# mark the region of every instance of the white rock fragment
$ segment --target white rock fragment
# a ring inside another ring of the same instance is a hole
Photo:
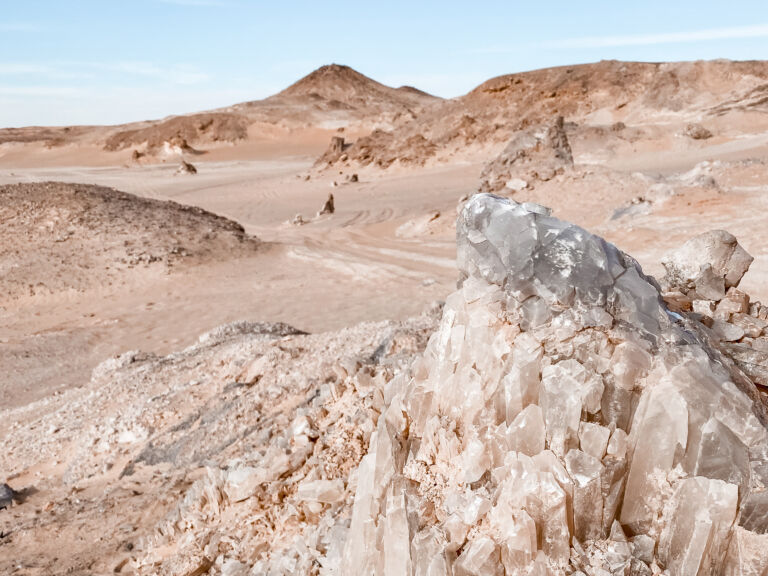
[[[305,481],[300,483],[297,492],[297,498],[301,501],[310,501],[329,504],[341,501],[344,497],[344,482],[340,479],[334,480],[321,480]]]
[[[724,281],[724,288],[736,287],[754,259],[741,246],[733,235],[723,230],[714,230],[692,238],[661,260],[667,272],[665,281],[668,285],[684,288],[684,292],[691,288],[699,292],[702,287],[710,291],[704,297],[711,300],[720,300],[711,293],[713,289],[717,291],[716,280]]]
[[[590,422],[581,422],[580,426],[579,437],[580,449],[584,452],[598,459],[602,459],[606,452],[611,434],[609,429],[598,424]]]

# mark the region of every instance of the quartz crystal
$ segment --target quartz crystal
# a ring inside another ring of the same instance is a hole
[[[381,415],[356,477],[355,502],[341,562],[341,574],[444,576],[477,575],[764,575],[768,566],[768,437],[765,411],[750,380],[708,342],[717,335],[694,320],[668,310],[658,286],[631,257],[586,230],[550,216],[548,209],[479,193],[465,203],[457,223],[458,261],[462,279],[459,289],[447,299],[439,329],[431,339],[410,380],[395,378],[385,385]],[[752,260],[729,235],[719,233],[696,241],[666,264],[668,272],[697,299],[725,298],[725,289],[736,285]],[[712,257],[706,266],[680,259],[705,248]],[[310,483],[301,489],[319,500],[327,487]],[[744,314],[745,302],[723,304],[730,314]],[[756,333],[761,324],[740,320],[743,329]],[[715,306],[695,307],[715,314]]]

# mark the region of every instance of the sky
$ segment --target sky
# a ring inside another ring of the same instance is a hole
[[[112,124],[198,111],[261,98],[277,92],[323,64],[346,64],[381,82],[395,86],[409,84],[443,97],[458,97],[492,76],[544,67],[611,59],[653,61],[709,59],[768,59],[768,0],[645,0],[641,2],[591,0],[459,1],[407,0],[367,1],[219,0],[0,0],[0,127],[39,125]]]

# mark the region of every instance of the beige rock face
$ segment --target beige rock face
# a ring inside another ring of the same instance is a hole
[[[710,300],[721,299],[710,296],[708,292],[702,293],[702,290],[714,291],[718,289],[722,290],[723,282],[725,288],[736,287],[754,259],[748,254],[733,235],[723,230],[714,230],[695,237],[688,241],[682,246],[665,257],[662,262],[667,271],[666,279],[669,284],[685,288],[693,288],[705,298]]]
[[[344,575],[648,574],[762,574],[768,558],[765,486],[768,481],[768,435],[765,412],[753,384],[706,343],[702,325],[667,310],[656,285],[629,256],[585,230],[550,217],[547,210],[479,193],[465,205],[458,223],[458,262],[464,278],[460,289],[448,298],[440,326],[409,378],[397,377],[386,384],[383,395],[386,402],[358,472],[354,506],[340,570]],[[747,264],[730,267],[724,257],[724,276],[735,283]]]

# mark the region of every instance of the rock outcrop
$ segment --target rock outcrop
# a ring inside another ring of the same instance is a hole
[[[384,387],[385,405],[358,472],[354,507],[344,553],[342,573],[387,575],[616,574],[764,574],[768,567],[768,436],[766,411],[752,382],[712,346],[697,320],[668,310],[657,285],[632,258],[588,231],[550,217],[547,209],[479,193],[466,202],[457,226],[459,267],[464,277],[459,290],[447,299],[440,326],[409,378],[396,377]]]
[[[732,234],[723,230],[715,230],[700,235],[693,238],[665,257],[662,261],[667,273],[662,282],[668,290],[677,289],[686,294],[708,298],[715,301],[720,300],[725,296],[725,290],[737,286],[753,261],[753,257],[747,253]]]
[[[351,144],[346,143],[344,137],[338,136],[333,136],[328,147],[322,156],[315,162],[315,166],[322,167],[330,165],[336,162],[341,158],[345,151]]]
[[[703,126],[695,123],[691,123],[687,124],[684,130],[684,135],[692,139],[697,140],[704,140],[708,139],[712,137],[712,132]]]
[[[690,575],[764,576],[768,568],[768,437],[765,396],[728,346],[747,342],[724,340],[722,334],[747,323],[736,309],[768,315],[768,311],[736,293],[748,258],[735,241],[720,233],[708,236],[700,255],[728,288],[710,320],[683,302],[701,302],[697,271],[684,272],[689,259],[668,258],[664,290],[629,256],[581,228],[553,218],[545,208],[478,193],[461,207],[457,230],[460,288],[440,307],[408,321],[366,324],[333,333],[308,335],[283,324],[235,323],[210,332],[186,349],[162,358],[131,351],[98,366],[89,385],[4,414],[5,436],[0,468],[22,492],[22,472],[54,462],[62,476],[41,476],[36,485],[56,507],[56,515],[19,508],[28,518],[17,524],[0,561],[0,571],[13,567],[33,535],[54,534],[75,543],[94,573],[236,576],[297,574],[399,576],[535,575],[602,576]],[[35,544],[45,550],[37,574],[61,571],[55,548],[60,540],[39,538]]]
[[[324,204],[320,211],[318,211],[317,215],[320,216],[328,214],[333,214],[335,211],[334,197],[332,193],[330,193]]]
[[[714,230],[695,237],[665,257],[662,262],[668,273],[661,279],[665,300],[677,311],[690,316],[709,328],[707,335],[716,347],[758,386],[768,390],[768,307],[757,301],[752,301],[748,294],[738,289],[739,282],[754,260],[729,232]]]
[[[193,175],[198,173],[196,167],[192,164],[183,160],[182,159],[176,172],[177,175]]]
[[[527,187],[530,181],[540,180],[546,181],[573,165],[573,156],[564,127],[563,117],[559,115],[551,125],[546,128],[533,129],[518,132],[499,155],[485,166],[481,175],[480,192],[498,192],[502,190],[517,191]]]
[[[0,486],[0,510],[8,508],[12,505],[14,500],[17,496],[16,492],[6,483],[2,483]]]

